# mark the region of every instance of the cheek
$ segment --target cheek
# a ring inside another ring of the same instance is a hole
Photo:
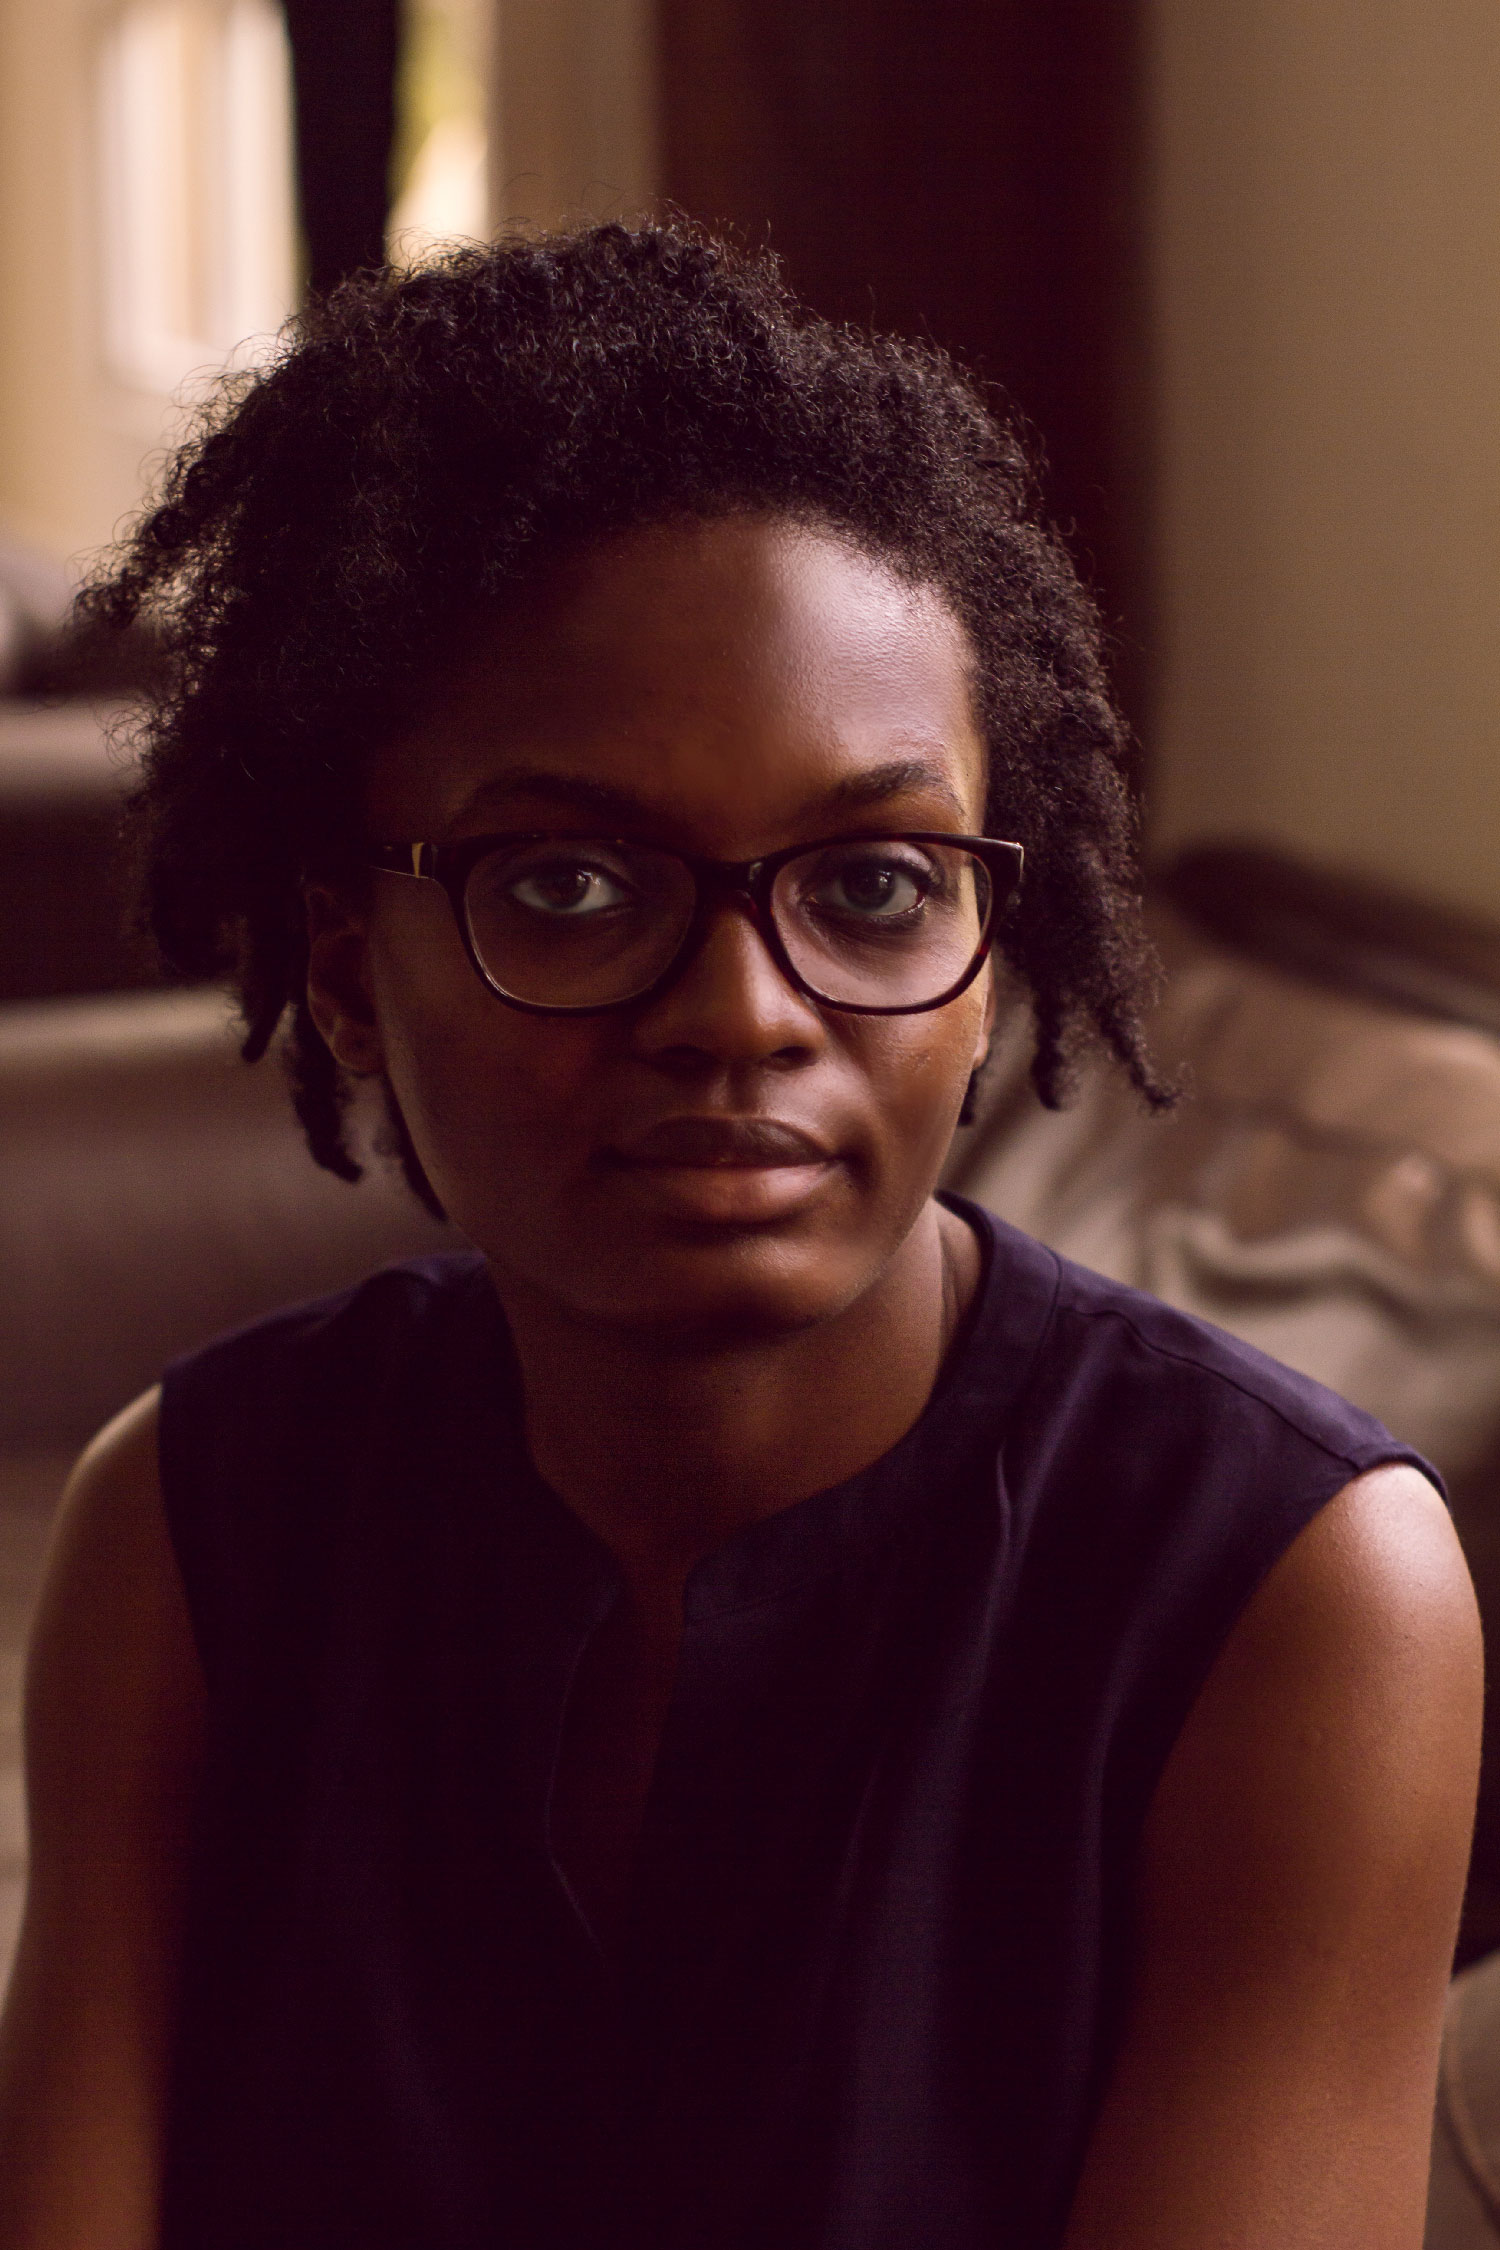
[[[440,1196],[461,1224],[476,1195],[484,1201],[500,1182],[535,1181],[538,1172],[565,1168],[570,1149],[585,1138],[589,1087],[598,1083],[602,1065],[598,1020],[560,1025],[510,1009],[486,988],[468,961],[441,896],[430,902],[425,898],[370,933],[371,986],[388,1076],[417,1150]]]
[[[942,1009],[906,1017],[864,1019],[857,1058],[874,1091],[878,1111],[885,1120],[885,1139],[914,1170],[941,1165],[985,1034],[988,977]]]

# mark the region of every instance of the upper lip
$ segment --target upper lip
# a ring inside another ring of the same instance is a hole
[[[618,1160],[629,1164],[692,1167],[773,1167],[830,1162],[830,1151],[810,1134],[782,1120],[756,1117],[680,1116],[662,1120],[611,1152]]]

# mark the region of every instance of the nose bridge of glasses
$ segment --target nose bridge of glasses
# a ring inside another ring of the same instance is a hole
[[[698,858],[686,860],[696,885],[696,908],[690,928],[685,932],[671,968],[678,975],[694,964],[708,947],[728,910],[737,910],[738,918],[749,928],[779,980],[793,990],[774,925],[768,883],[763,876],[764,858],[740,863]]]
[[[763,858],[739,863],[702,857],[687,857],[685,861],[696,883],[698,909],[700,918],[737,899],[745,901],[758,910],[761,902]]]

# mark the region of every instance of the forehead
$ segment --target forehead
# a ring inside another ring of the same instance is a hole
[[[972,708],[970,645],[938,591],[911,583],[834,535],[775,519],[739,517],[639,529],[596,542],[551,566],[506,607],[470,619],[419,723],[375,760],[370,815],[390,836],[480,828],[512,798],[544,798],[549,780],[637,803],[644,817],[703,848],[767,849],[841,789],[856,797],[864,776],[907,769],[902,803],[920,812],[925,789],[937,824],[978,820],[983,801],[983,749]],[[928,824],[904,809],[905,826]]]

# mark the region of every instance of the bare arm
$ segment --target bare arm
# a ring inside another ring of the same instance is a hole
[[[32,1640],[25,1695],[31,1860],[26,1909],[0,2036],[0,2250],[152,2250],[157,2241],[163,2119],[188,1829],[202,1730],[202,1685],[184,1599],[162,1509],[156,1461],[156,1394],[118,1417],[83,1455],[65,1495]]]
[[[1464,1878],[1477,1777],[1482,1669],[1477,1614],[1458,1544],[1438,1498],[1417,1472],[1395,1465],[1357,1478],[1302,1534],[1259,1591],[1229,1640],[1168,1763],[1147,1827],[1140,1888],[1136,1987],[1125,2043],[1088,2156],[1065,2250],[1419,2250],[1441,2015]]]

